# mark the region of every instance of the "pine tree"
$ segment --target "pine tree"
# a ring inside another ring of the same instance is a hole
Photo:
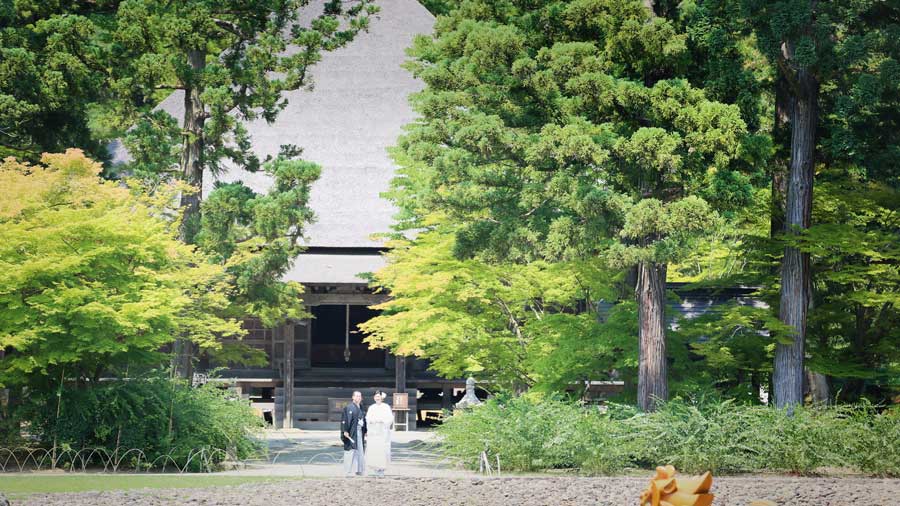
[[[90,106],[96,102],[102,101],[105,93],[106,65],[103,52],[102,32],[96,21],[109,18],[115,10],[115,3],[110,1],[86,2],[72,2],[63,7],[59,2],[30,1],[0,1],[0,158],[14,156],[36,162],[43,152],[60,152],[70,147],[79,147],[102,160],[105,156],[105,149],[90,127]]]
[[[307,0],[196,0],[173,2],[154,0],[123,0],[117,9],[112,39],[111,60],[113,66],[111,88],[117,98],[118,112],[126,124],[136,126],[131,135],[131,143],[147,146],[159,139],[178,139],[177,168],[167,165],[172,160],[164,157],[160,165],[142,167],[161,173],[175,169],[175,174],[194,187],[202,187],[204,171],[219,172],[225,160],[251,171],[259,169],[261,160],[252,152],[243,122],[260,118],[272,122],[286,102],[281,93],[308,85],[308,69],[321,59],[321,53],[341,47],[367,26],[368,16],[376,11],[369,0],[354,1],[348,9],[340,0],[329,1],[307,27],[300,16],[314,10]],[[200,193],[182,195],[182,239],[191,244],[200,227]],[[152,111],[161,92],[181,92],[184,115],[178,124],[162,113]],[[157,151],[172,153],[166,147],[157,145]]]
[[[125,169],[148,180],[179,178],[195,188],[202,188],[204,173],[220,174],[225,162],[252,172],[263,168],[276,180],[271,195],[261,196],[231,184],[216,190],[202,210],[200,191],[181,194],[181,239],[208,249],[229,266],[235,281],[235,308],[260,317],[268,326],[299,314],[300,286],[279,281],[300,249],[295,242],[312,215],[307,206],[309,186],[318,175],[318,167],[296,159],[300,151],[294,146],[283,146],[278,157],[262,161],[253,150],[243,122],[261,119],[272,122],[286,103],[283,92],[310,85],[308,71],[325,52],[342,47],[368,26],[368,19],[377,9],[370,0],[347,2],[331,0],[318,7],[305,0],[195,0],[175,2],[156,0],[123,0],[117,10],[111,48],[112,67],[111,90],[115,97],[115,114],[130,129],[124,141],[135,157]],[[154,108],[162,94],[181,93],[184,117],[176,119]],[[189,375],[191,350],[187,341],[178,341],[175,362],[180,374]]]
[[[395,152],[401,175],[395,182],[394,197],[405,213],[405,226],[416,227],[430,212],[442,212],[461,225],[454,244],[456,255],[494,261],[528,262],[537,259],[601,258],[617,267],[637,266],[640,353],[638,400],[641,409],[653,409],[655,400],[667,398],[665,288],[667,267],[720,222],[720,212],[741,207],[751,198],[748,162],[758,159],[762,144],[749,135],[739,107],[716,102],[685,79],[690,60],[685,36],[668,20],[634,0],[557,2],[502,2],[467,1],[437,22],[435,37],[416,40],[410,67],[428,86],[412,100],[422,119],[410,126]]]

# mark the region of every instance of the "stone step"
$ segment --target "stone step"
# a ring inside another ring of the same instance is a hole
[[[350,399],[355,388],[346,386],[338,387],[311,387],[294,387],[293,407],[293,415],[296,428],[306,423],[328,423],[333,424],[339,421],[339,412],[330,405],[331,399]],[[414,426],[415,411],[417,407],[415,389],[410,389],[410,427]],[[394,388],[384,387],[383,390],[388,394],[389,404]],[[369,395],[363,400],[367,405],[372,402]]]

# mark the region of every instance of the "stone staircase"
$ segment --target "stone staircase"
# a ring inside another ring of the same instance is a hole
[[[383,369],[334,369],[297,370],[295,374],[293,406],[294,427],[312,429],[335,429],[339,428],[341,403],[349,401],[354,390],[360,390],[363,394],[364,406],[373,403],[372,396],[375,389],[384,391],[388,396],[386,402],[391,403],[395,384],[395,377],[391,371]],[[284,415],[284,388],[275,388],[275,426],[279,429]],[[416,389],[407,389],[409,396],[409,430],[415,430],[416,406]],[[335,384],[342,385],[336,388]]]
[[[337,428],[340,422],[341,410],[356,388],[352,387],[295,387],[294,396],[294,413],[295,427],[322,428]],[[410,429],[415,429],[416,389],[408,390],[410,409]],[[366,389],[360,388],[364,395],[364,405],[369,405],[373,402],[371,398],[372,387]],[[386,402],[390,405],[394,388],[378,387],[388,395]]]

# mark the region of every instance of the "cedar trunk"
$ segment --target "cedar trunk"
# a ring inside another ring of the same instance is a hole
[[[200,207],[203,178],[203,166],[202,157],[204,144],[203,129],[206,116],[205,109],[200,97],[201,90],[198,85],[199,78],[205,66],[205,52],[200,50],[190,50],[186,56],[191,70],[191,75],[187,81],[184,94],[183,145],[180,166],[183,180],[195,188],[196,192],[189,194],[182,193],[180,204],[183,213],[179,234],[182,241],[192,244],[200,225]],[[187,339],[179,338],[174,342],[173,365],[174,376],[188,379],[192,377],[192,343]]]
[[[192,72],[191,83],[186,87],[184,96],[183,145],[180,167],[183,179],[198,191],[191,194],[183,194],[181,198],[181,205],[183,212],[183,220],[181,224],[181,239],[188,243],[192,243],[199,226],[201,193],[203,178],[203,166],[202,157],[204,145],[203,129],[206,116],[205,109],[200,97],[201,91],[197,83],[205,65],[205,52],[196,50],[188,51],[188,62]]]
[[[646,412],[655,410],[657,401],[666,400],[668,395],[665,326],[665,290],[667,265],[653,262],[641,262],[638,266],[636,292],[639,326],[639,362],[637,399],[639,409]]]
[[[775,83],[775,111],[773,135],[777,148],[777,153],[772,165],[772,173],[770,207],[770,237],[774,239],[782,234],[785,229],[785,211],[787,195],[787,179],[788,171],[787,162],[790,145],[790,111],[791,107],[790,92],[787,82],[784,77],[779,77]]]
[[[803,403],[804,354],[807,315],[810,293],[809,255],[794,247],[786,246],[781,269],[780,320],[793,329],[790,344],[778,343],[776,348],[773,377],[776,407],[790,407]],[[806,70],[800,70],[790,99],[791,143],[791,158],[788,179],[788,189],[785,219],[788,234],[795,234],[810,227],[811,216],[817,112],[818,85],[814,76]]]

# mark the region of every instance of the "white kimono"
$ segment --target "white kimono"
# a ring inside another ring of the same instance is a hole
[[[366,414],[367,437],[366,454],[366,466],[378,470],[386,469],[390,458],[391,431],[394,420],[394,415],[390,406],[384,402],[380,404],[374,404],[369,407]]]

